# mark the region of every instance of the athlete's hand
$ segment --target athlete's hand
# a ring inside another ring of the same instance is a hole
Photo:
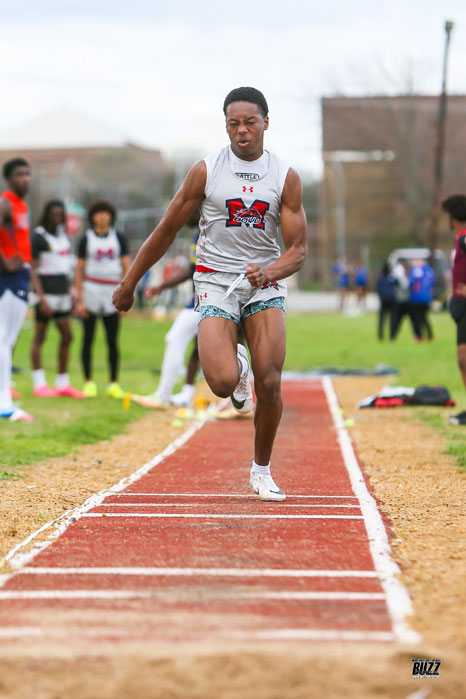
[[[466,297],[466,284],[462,283],[458,283],[456,286],[456,294],[462,297]]]
[[[88,314],[84,303],[83,302],[78,300],[75,305],[73,310],[75,314],[80,316],[82,318],[87,318]]]
[[[149,299],[160,295],[163,290],[163,285],[158,285],[160,286],[148,287],[144,292],[144,296]]]
[[[122,281],[116,288],[113,294],[112,300],[117,310],[122,311],[128,311],[132,306],[134,302],[134,289],[130,287]]]
[[[9,258],[5,258],[0,251],[0,267],[8,274],[14,273],[22,268],[24,264],[24,260],[19,254],[13,256]]]
[[[260,288],[268,281],[267,275],[264,269],[255,264],[249,264],[246,271],[246,275],[249,282],[253,287]]]
[[[53,314],[53,310],[44,298],[39,301],[39,308],[42,314],[50,318]]]

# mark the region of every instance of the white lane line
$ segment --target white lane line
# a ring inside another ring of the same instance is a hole
[[[155,507],[159,508],[166,507],[173,507],[196,508],[200,507],[200,504],[184,503],[133,503],[107,503],[103,502],[99,507]],[[341,508],[360,509],[360,505],[340,504],[298,504],[286,503],[288,504],[281,503],[281,508],[285,507],[288,508],[292,507],[295,508]]]
[[[142,477],[188,441],[206,422],[194,423],[188,430],[170,444],[159,454],[128,476],[122,479],[110,489],[105,489],[90,497],[81,505],[67,511],[55,519],[43,525],[9,551],[2,562],[9,562],[13,568],[17,569],[26,564],[58,538],[74,521],[78,520],[83,513],[100,505],[105,498],[112,494],[118,493]],[[23,553],[22,550],[39,535],[52,527],[54,528],[45,541],[36,544],[33,550]]]
[[[249,494],[243,494],[231,493],[227,494],[223,493],[174,493],[126,492],[121,493],[116,493],[114,497],[178,497],[213,498],[253,498],[257,500],[257,495]],[[287,495],[287,499],[291,498],[302,499],[312,498],[321,499],[333,499],[337,498],[348,499],[348,500],[357,499],[357,497],[353,495]],[[105,491],[111,496],[113,494],[109,491]]]
[[[13,590],[9,591],[1,590],[0,595],[0,600],[20,600],[29,599],[33,600],[56,599],[124,599],[167,598],[167,591],[153,590]],[[248,591],[244,593],[236,592],[210,596],[211,600],[219,599],[233,601],[244,599],[252,600],[259,599],[290,601],[375,601],[386,599],[383,593],[328,592],[302,592],[288,591],[274,592]],[[177,601],[170,592],[170,597],[176,603]]]
[[[421,636],[410,627],[405,618],[414,612],[408,592],[397,576],[401,574],[401,570],[392,558],[391,551],[386,529],[374,498],[369,493],[349,435],[346,429],[332,381],[329,377],[323,377],[322,384],[326,395],[329,408],[332,415],[344,461],[354,492],[359,499],[369,541],[369,545],[375,568],[378,573],[387,598],[387,606],[397,640],[403,643],[415,643],[421,641]]]
[[[43,567],[27,567],[18,571],[17,575],[118,575],[141,576],[169,576],[180,577],[185,576],[189,577],[193,576],[258,577],[324,578],[378,578],[377,572],[368,570],[342,570],[288,569],[210,568],[175,568],[153,567],[71,567],[67,568]]]
[[[44,636],[45,632],[42,628],[38,627],[23,627],[6,627],[0,628],[0,640],[19,638],[30,636]]]
[[[211,513],[205,514],[195,513],[132,513],[91,513],[83,513],[80,518],[109,518],[113,517],[130,518],[180,518],[213,519],[345,519],[362,520],[364,516],[354,515],[299,515],[295,514],[291,515],[257,514],[225,514]]]
[[[298,629],[279,629],[275,630],[251,631],[246,631],[230,632],[234,637],[246,640],[259,640],[282,641],[288,640],[317,641],[369,641],[392,642],[396,640],[395,636],[392,632],[362,631],[322,630]]]

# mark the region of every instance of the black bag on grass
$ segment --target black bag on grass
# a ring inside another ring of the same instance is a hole
[[[433,386],[421,385],[415,389],[414,393],[409,401],[409,404],[414,405],[423,405],[440,406],[451,405],[453,402],[447,388],[443,386]]]

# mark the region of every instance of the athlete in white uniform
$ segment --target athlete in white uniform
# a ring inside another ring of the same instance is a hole
[[[59,200],[51,200],[45,205],[40,224],[35,230],[32,240],[32,252],[31,275],[33,289],[37,298],[35,309],[35,332],[31,350],[33,389],[34,395],[40,397],[55,397],[62,396],[81,399],[87,395],[71,386],[68,372],[69,350],[72,339],[70,320],[72,301],[70,290],[70,282],[72,270],[71,244],[65,230],[65,210],[63,202]],[[58,370],[55,380],[55,388],[51,388],[47,383],[41,359],[41,348],[46,336],[48,325],[53,318],[60,335],[60,342],[58,356]]]
[[[262,500],[283,501],[286,496],[276,485],[270,473],[270,458],[282,410],[280,383],[286,343],[284,303],[286,288],[283,280],[302,267],[305,255],[306,221],[302,205],[302,187],[298,174],[274,156],[265,152],[263,145],[264,133],[269,124],[267,101],[257,89],[245,87],[234,90],[225,98],[224,110],[230,147],[193,166],[162,220],[142,246],[131,267],[114,293],[114,304],[121,310],[128,310],[133,303],[136,284],[147,269],[163,256],[184,223],[197,209],[201,209],[201,234],[198,248],[195,280],[198,306],[201,316],[198,339],[201,364],[208,384],[215,394],[221,397],[231,396],[233,404],[240,411],[250,410],[252,403],[248,357],[245,348],[237,345],[237,323],[241,320],[251,355],[256,397],[254,458],[250,474],[250,486]],[[281,255],[278,243],[280,225],[285,251]]]
[[[118,336],[120,316],[112,301],[112,295],[121,278],[128,270],[130,262],[128,244],[125,236],[115,230],[116,211],[112,204],[106,201],[97,201],[90,207],[88,217],[91,226],[81,238],[78,249],[78,261],[75,274],[75,283],[78,299],[76,311],[83,319],[84,332],[82,351],[82,362],[86,381],[83,390],[88,397],[96,397],[98,388],[92,378],[92,346],[97,319],[101,318],[104,326],[108,348],[108,355],[110,382],[106,390],[108,396],[118,399],[124,398],[125,393],[118,383],[119,357]]]

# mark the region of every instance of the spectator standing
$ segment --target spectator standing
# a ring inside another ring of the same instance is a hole
[[[433,290],[435,282],[435,275],[431,266],[425,260],[420,259],[414,260],[409,273],[409,278],[410,296],[409,300],[416,323],[417,331],[416,340],[421,342],[424,338],[424,333],[426,333],[429,340],[433,341],[433,333],[431,325],[429,321],[428,314],[433,297]]]
[[[369,275],[367,266],[361,263],[355,270],[355,283],[357,302],[359,308],[366,307],[366,298],[368,289],[369,281]]]
[[[410,302],[409,268],[407,262],[400,260],[395,266],[393,270],[393,275],[396,281],[395,302],[391,320],[390,339],[395,340],[398,334],[403,318],[407,315],[410,319],[414,336],[417,338],[420,334],[417,322],[417,318]]]
[[[100,316],[104,326],[108,351],[108,358],[110,382],[106,390],[108,396],[119,399],[124,398],[125,393],[118,383],[119,357],[118,335],[120,320],[120,316],[112,301],[113,292],[130,267],[130,261],[128,244],[124,235],[115,230],[116,208],[108,201],[97,201],[90,207],[88,217],[90,227],[80,239],[78,249],[78,260],[75,276],[75,284],[78,297],[77,312],[83,319],[84,332],[81,356],[85,378],[84,393],[89,397],[95,397],[97,393],[97,385],[92,379],[92,347],[97,320]]]
[[[387,316],[390,324],[396,303],[395,299],[396,285],[396,280],[390,269],[388,262],[385,262],[382,268],[381,273],[377,281],[377,290],[379,298],[378,338],[383,341],[384,337],[384,330]]]
[[[72,264],[71,245],[65,229],[65,210],[63,202],[59,200],[51,200],[45,206],[41,220],[32,237],[32,253],[31,274],[32,286],[37,298],[35,306],[35,331],[31,351],[33,394],[39,397],[52,397],[65,396],[73,398],[86,398],[85,394],[71,386],[68,372],[69,350],[72,339],[70,320],[72,301],[70,290],[71,264]],[[58,360],[58,372],[55,379],[55,389],[48,386],[42,365],[41,348],[45,339],[50,319],[54,321],[60,336]]]

